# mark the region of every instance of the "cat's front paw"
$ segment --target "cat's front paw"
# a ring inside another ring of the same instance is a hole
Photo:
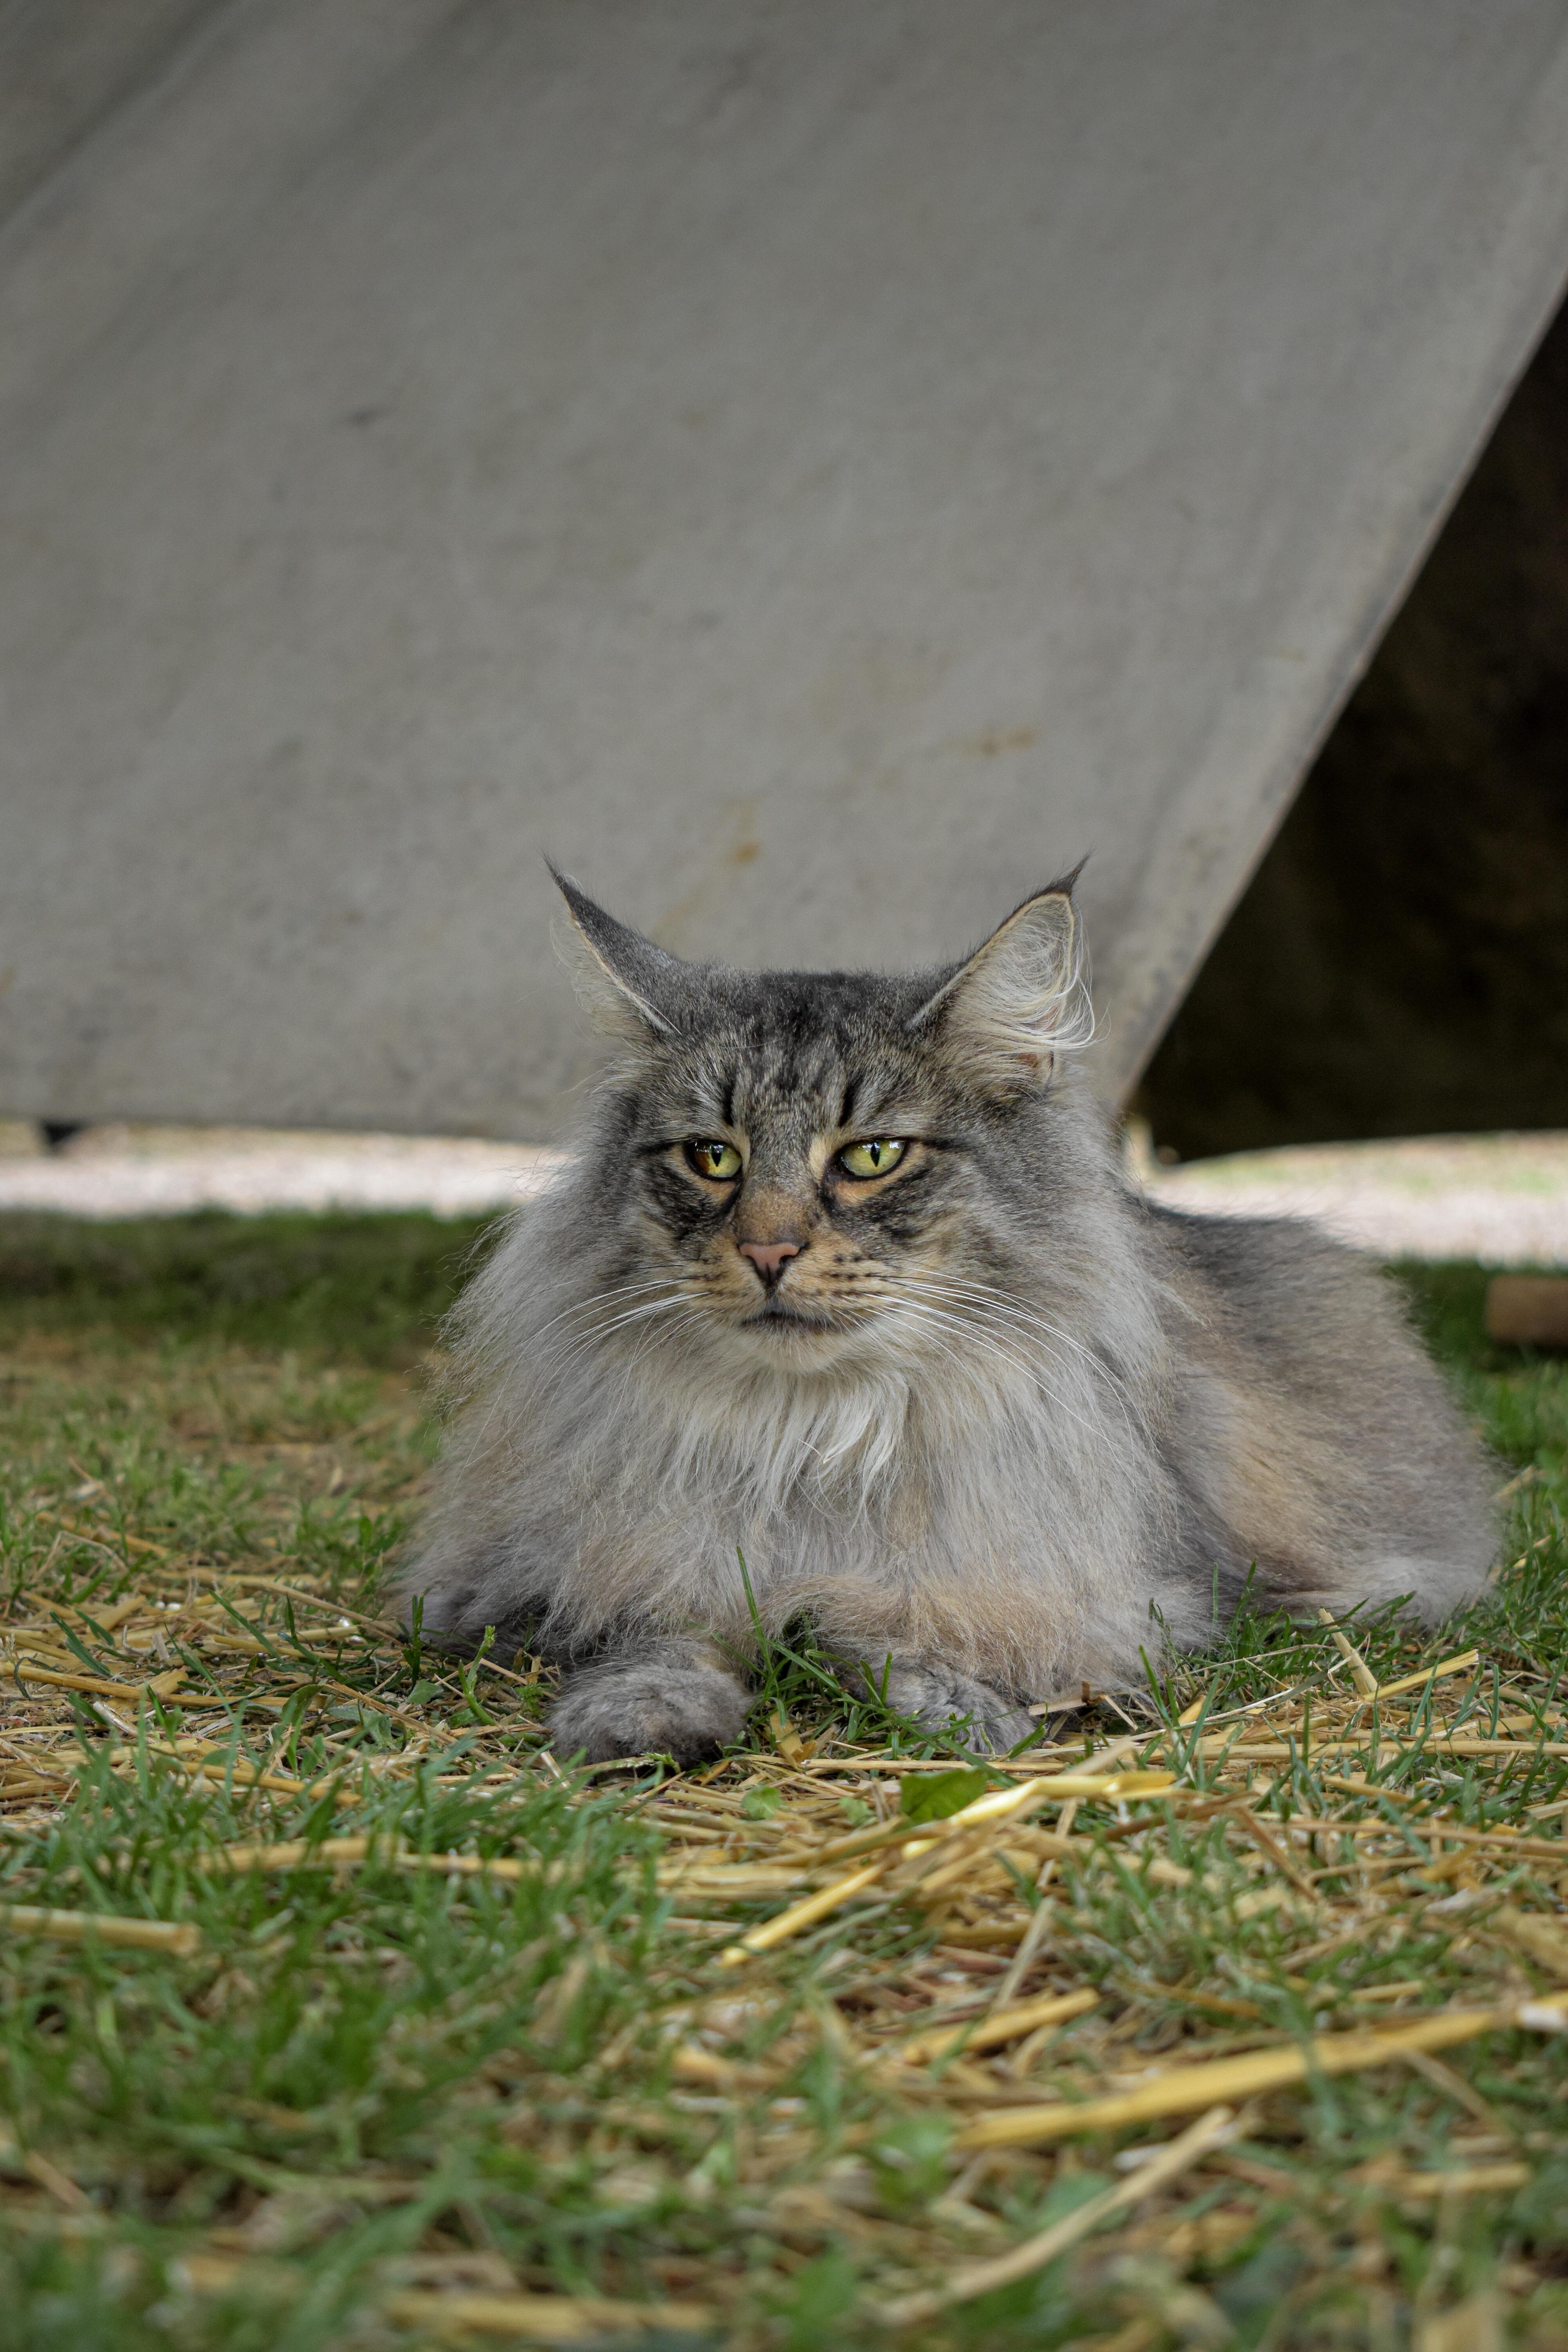
[[[983,1753],[1001,1756],[1037,1733],[1035,1717],[991,1685],[952,1668],[896,1661],[879,1671],[865,1664],[858,1670],[866,1688],[883,1700],[890,1710],[916,1721],[922,1728],[949,1735],[957,1744]]]
[[[648,1664],[613,1664],[592,1669],[572,1679],[552,1713],[550,1727],[554,1750],[565,1758],[582,1753],[590,1764],[649,1753],[670,1754],[682,1767],[704,1760],[741,1737],[752,1697],[736,1676],[705,1666]]]
[[[537,1634],[550,1614],[547,1597],[503,1574],[492,1551],[443,1576],[416,1568],[408,1576],[399,1613],[405,1634],[417,1623],[421,1639],[434,1650],[471,1656],[489,1634],[491,1657],[502,1666],[537,1646]]]

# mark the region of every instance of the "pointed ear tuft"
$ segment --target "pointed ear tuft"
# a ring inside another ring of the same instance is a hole
[[[971,1082],[1004,1097],[1038,1090],[1049,1083],[1058,1055],[1083,1047],[1093,1038],[1093,1016],[1085,976],[1081,927],[1070,897],[1081,866],[1026,900],[968,960],[949,975],[912,1017],[908,1026],[939,1043]]]
[[[550,869],[566,904],[571,921],[568,958],[578,996],[596,1025],[622,1036],[646,1041],[649,1034],[669,1035],[679,1028],[686,968],[681,961],[601,908],[573,879],[550,864]]]

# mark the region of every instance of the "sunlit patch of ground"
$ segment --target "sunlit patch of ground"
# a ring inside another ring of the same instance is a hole
[[[558,1155],[537,1146],[476,1139],[141,1126],[87,1127],[50,1153],[32,1124],[0,1120],[0,1208],[113,1218],[215,1209],[240,1212],[426,1210],[444,1216],[476,1215],[513,1203],[546,1181]],[[1568,1135],[1457,1137],[1291,1148],[1163,1168],[1148,1154],[1146,1129],[1130,1134],[1130,1165],[1152,1195],[1177,1206],[1238,1213],[1309,1214],[1348,1241],[1386,1258],[1469,1259],[1494,1265],[1568,1265]]]
[[[1468,1259],[1497,1266],[1568,1265],[1568,1136],[1554,1133],[1419,1139],[1384,1142],[1295,1147],[1164,1167],[1138,1152],[1139,1175],[1152,1196],[1175,1207],[1232,1214],[1310,1216],[1345,1241],[1384,1258]]]

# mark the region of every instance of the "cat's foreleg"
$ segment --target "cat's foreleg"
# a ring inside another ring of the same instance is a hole
[[[926,1730],[947,1734],[958,1744],[982,1753],[1003,1755],[1037,1733],[1037,1721],[1015,1698],[959,1670],[893,1648],[879,1657],[849,1658],[841,1654],[837,1662],[841,1677],[853,1694],[879,1699],[893,1713],[911,1719]]]
[[[709,1758],[740,1738],[753,1699],[733,1665],[715,1645],[697,1640],[650,1637],[645,1646],[597,1661],[571,1674],[551,1716],[550,1726],[554,1750],[563,1758],[583,1754],[590,1764],[649,1753],[669,1754],[683,1767]]]

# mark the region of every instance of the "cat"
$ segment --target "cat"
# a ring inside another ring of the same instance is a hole
[[[1073,874],[1030,896],[963,962],[913,975],[749,971],[680,960],[617,921],[560,874],[587,997],[618,1045],[570,1160],[478,1275],[458,1313],[459,1406],[419,1559],[404,1581],[433,1641],[471,1649],[491,1626],[500,1659],[525,1644],[564,1668],[551,1735],[558,1752],[595,1760],[659,1751],[689,1764],[741,1738],[757,1636],[806,1619],[844,1677],[922,1726],[998,1753],[1031,1737],[1030,1703],[1067,1686],[1140,1682],[1146,1654],[1209,1644],[1245,1589],[1300,1616],[1395,1600],[1429,1624],[1482,1589],[1495,1545],[1488,1466],[1382,1273],[1304,1223],[1182,1213],[1150,1202],[1125,1178],[1114,1130],[1076,1066],[1092,1031]]]

